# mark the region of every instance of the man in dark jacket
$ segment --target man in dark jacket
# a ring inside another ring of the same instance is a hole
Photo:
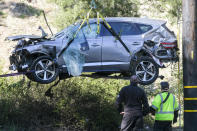
[[[122,88],[118,96],[117,97],[116,103],[118,110],[123,116],[122,122],[121,125],[121,131],[142,131],[143,127],[143,116],[147,115],[149,112],[149,106],[147,98],[145,93],[143,89],[137,86],[138,80],[137,76],[133,75],[130,80],[130,85]],[[124,111],[122,111],[122,103],[124,103]]]

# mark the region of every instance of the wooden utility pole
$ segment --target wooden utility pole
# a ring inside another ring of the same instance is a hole
[[[183,33],[182,37],[183,43],[183,74],[184,92],[184,131],[196,131],[197,129],[197,1],[195,0],[182,0],[183,21]]]

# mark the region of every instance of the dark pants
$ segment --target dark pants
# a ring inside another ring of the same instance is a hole
[[[121,127],[121,131],[142,131],[143,127],[143,116],[133,116],[133,114],[131,113],[125,113],[122,120]]]
[[[154,127],[153,131],[172,131],[172,125],[171,127],[172,121],[155,121],[154,126]]]

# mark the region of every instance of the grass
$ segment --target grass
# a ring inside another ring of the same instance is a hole
[[[40,127],[44,125],[61,126],[69,125],[69,128],[74,129],[78,129],[83,130],[86,128],[94,128],[95,130],[99,130],[102,128],[114,128],[114,123],[117,127],[117,122],[118,124],[120,119],[113,105],[116,92],[114,89],[110,91],[109,87],[102,89],[103,85],[98,86],[96,82],[92,79],[86,78],[74,78],[63,81],[53,90],[54,98],[52,99],[47,98],[44,94],[49,85],[40,85],[36,83],[32,83],[31,86],[27,86],[29,81],[17,80],[12,79],[8,78],[9,79],[0,79],[1,90],[0,97],[0,111],[2,115],[0,117],[0,125],[7,127],[14,125],[17,127],[26,128]],[[105,117],[103,116],[108,116],[104,121],[100,119]],[[100,79],[98,82],[104,81]]]

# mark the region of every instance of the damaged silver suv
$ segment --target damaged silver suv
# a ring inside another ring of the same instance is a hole
[[[104,72],[109,74],[118,72],[126,75],[137,74],[141,84],[151,84],[157,79],[159,72],[159,68],[163,68],[165,67],[163,63],[178,60],[177,51],[177,41],[175,35],[165,26],[166,22],[161,20],[157,20],[142,18],[123,17],[117,18],[106,18],[106,20],[121,40],[121,41],[115,37],[105,25],[101,19],[99,24],[97,23],[97,19],[90,19],[89,24],[85,24],[78,32],[76,37],[73,37],[74,32],[76,32],[80,25],[79,23],[69,26],[58,33],[49,38],[41,27],[40,28],[42,32],[42,36],[36,36],[24,35],[7,37],[8,40],[19,41],[10,57],[10,70],[16,70],[19,72],[25,72],[30,71],[25,75],[32,80],[44,84],[52,82],[59,76],[69,77],[70,76],[77,76],[84,72],[96,72],[100,73]],[[120,42],[124,42],[124,45]],[[129,50],[125,50],[126,47]]]

